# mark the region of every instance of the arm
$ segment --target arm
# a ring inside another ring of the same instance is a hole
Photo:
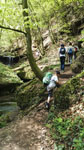
[[[58,89],[61,85],[58,80],[57,82],[56,80],[56,86]]]
[[[54,76],[54,80],[56,84],[57,87],[61,87],[60,86],[59,80],[57,76]]]

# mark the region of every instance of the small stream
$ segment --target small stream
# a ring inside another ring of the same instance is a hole
[[[10,121],[14,120],[14,119],[18,114],[20,110],[20,108],[18,107],[16,102],[14,102],[15,98],[14,100],[15,97],[10,95],[3,95],[5,96],[0,96],[0,117],[3,116],[7,116],[8,115],[10,119]]]
[[[17,56],[18,57],[10,56],[0,56],[0,62],[4,63],[6,65],[11,66],[19,62],[19,57]]]
[[[4,114],[4,113],[18,111],[19,109],[19,107],[18,107],[16,102],[3,102],[5,103],[1,103],[0,106],[0,114]]]

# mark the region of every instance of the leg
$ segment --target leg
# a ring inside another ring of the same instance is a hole
[[[62,69],[64,72],[65,64],[65,57],[62,57]]]
[[[49,103],[51,99],[52,94],[52,90],[48,91],[48,97],[47,102]]]
[[[48,91],[48,98],[46,103],[45,104],[46,107],[49,111],[50,105],[49,105],[51,98],[52,94],[52,90]]]
[[[60,70],[62,70],[62,57],[60,57]]]
[[[65,57],[63,57],[65,56],[61,57],[61,70],[63,70],[64,72],[65,62]]]
[[[69,58],[69,62],[71,65],[72,61],[72,55],[70,53]]]
[[[72,57],[73,55],[71,53],[70,58],[70,64],[72,64]]]

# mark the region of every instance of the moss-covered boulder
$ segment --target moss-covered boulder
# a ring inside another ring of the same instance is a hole
[[[13,72],[12,69],[11,69],[7,66],[1,63],[0,64],[0,89],[4,88],[2,87],[7,87],[11,85],[17,85],[23,83],[20,78],[16,75],[17,74]]]
[[[42,82],[37,79],[35,79],[33,80],[29,81],[31,82],[25,83],[18,88],[16,95],[16,99],[18,106],[20,106],[21,109],[29,108],[36,105],[40,102],[44,100],[44,98],[45,100],[47,95],[45,91],[46,91],[46,90],[43,85]]]
[[[75,60],[71,66],[72,71],[75,73],[79,73],[83,70],[84,66],[84,51],[83,53],[84,49],[83,49],[81,50],[80,51],[77,55],[78,55],[77,59]]]
[[[24,69],[20,69],[17,74],[22,80],[30,80],[34,78],[35,76],[35,75],[31,69],[30,67],[25,67]]]
[[[13,69],[17,74],[23,81],[27,81],[35,78],[35,74],[34,73],[31,69],[31,67],[27,64],[24,63],[22,64],[18,67]]]
[[[55,89],[54,94],[54,102],[57,109],[66,109],[70,107],[68,106],[70,106],[74,103],[80,100],[81,91],[82,93],[84,89],[84,70],[83,72],[75,77],[74,77],[67,82],[58,89]]]

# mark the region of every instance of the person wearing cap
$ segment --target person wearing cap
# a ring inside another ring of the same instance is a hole
[[[63,43],[62,45],[61,43],[61,46],[59,50],[60,63],[60,67],[61,71],[64,71],[65,65],[65,55],[66,57],[65,53],[66,55],[66,50]]]
[[[51,99],[53,90],[55,87],[59,87],[60,83],[59,85],[59,80],[60,72],[59,71],[55,71],[55,74],[52,75],[50,82],[47,87],[48,94],[48,98],[45,104],[46,107],[49,111],[50,105],[49,104]]]

